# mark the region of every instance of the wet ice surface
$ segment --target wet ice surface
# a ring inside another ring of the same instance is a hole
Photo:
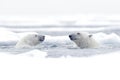
[[[27,26],[29,27],[21,27],[16,26],[12,27],[10,26],[6,26],[8,27],[1,27],[0,30],[0,51],[5,53],[6,54],[23,55],[35,57],[38,56],[38,57],[43,56],[47,58],[52,58],[69,57],[88,57],[97,55],[102,54],[107,54],[111,52],[119,51],[120,49],[120,29],[117,25],[117,27],[104,27],[106,26],[98,27],[85,27],[77,26],[77,28],[73,26],[74,27],[63,26],[59,27],[53,26],[52,28],[50,27],[44,27],[40,26],[34,27]],[[68,35],[74,32],[77,32],[84,31],[90,32],[97,41],[101,44],[99,48],[91,49],[81,49],[76,46],[69,38]],[[20,36],[23,36],[29,32],[33,31],[31,32],[37,32],[40,34],[46,35],[45,41],[42,43],[36,46],[31,48],[17,49],[14,47],[17,42],[20,38]],[[41,55],[42,54],[44,55]]]

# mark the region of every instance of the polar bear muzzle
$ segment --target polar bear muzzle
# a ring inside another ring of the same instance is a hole
[[[45,36],[40,36],[39,39],[39,41],[44,41],[45,40]]]
[[[69,38],[72,40],[76,40],[76,37],[75,36],[71,34],[70,36],[69,34]]]

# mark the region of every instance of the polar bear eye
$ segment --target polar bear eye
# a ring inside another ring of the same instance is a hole
[[[38,37],[38,35],[35,35],[35,37]]]
[[[77,33],[77,35],[80,35],[80,33]]]

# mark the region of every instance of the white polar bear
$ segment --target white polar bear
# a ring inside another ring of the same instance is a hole
[[[33,33],[35,34],[28,34],[22,38],[18,41],[15,47],[18,48],[29,48],[35,46],[40,43],[44,41],[45,37],[45,36],[37,34],[38,33]]]
[[[69,35],[69,38],[76,43],[77,46],[83,49],[84,48],[96,48],[100,45],[93,39],[92,35],[86,32],[79,32],[81,33],[76,33]]]

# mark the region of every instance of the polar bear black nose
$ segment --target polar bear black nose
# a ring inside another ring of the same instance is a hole
[[[73,39],[72,35],[69,35],[69,37],[72,41]]]
[[[45,40],[45,36],[41,36],[39,40],[40,41],[44,41]]]
[[[72,40],[76,40],[76,37],[73,35],[69,35],[69,38]]]
[[[71,36],[73,35],[69,35],[69,38],[73,37]]]

